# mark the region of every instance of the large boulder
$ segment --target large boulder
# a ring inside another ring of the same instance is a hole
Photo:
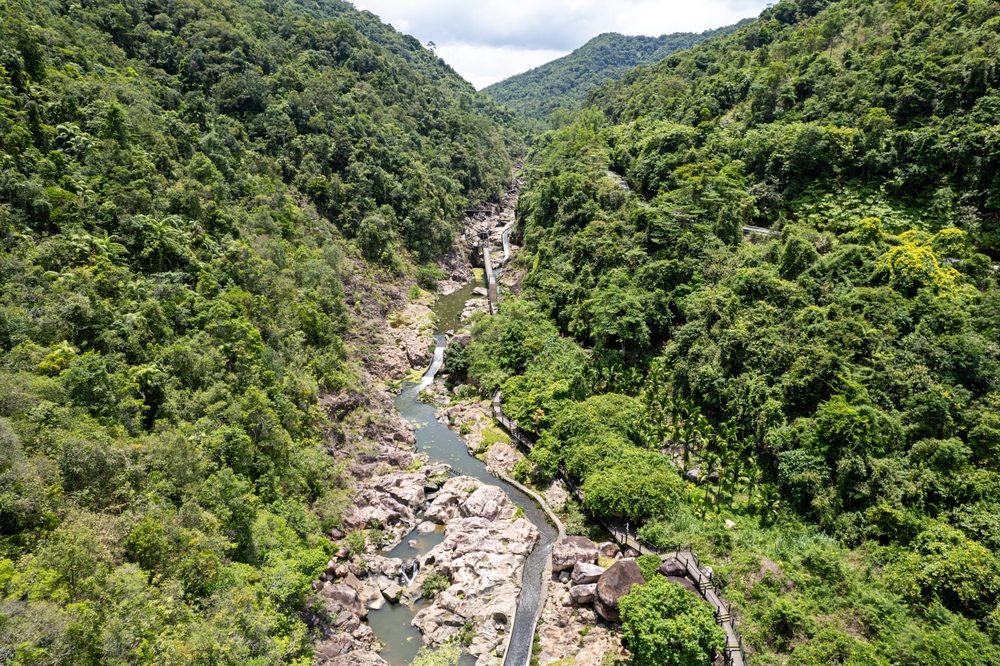
[[[600,557],[611,559],[613,559],[620,554],[620,548],[616,543],[610,542],[600,542],[597,546]]]
[[[350,586],[343,584],[338,584],[326,583],[320,593],[325,597],[340,604],[357,616],[364,617],[367,613],[367,609],[361,601],[358,592]]]
[[[600,577],[604,573],[604,569],[598,565],[581,562],[577,562],[572,569],[571,580],[574,586],[596,583]]]
[[[588,538],[580,536],[569,536],[558,542],[553,547],[552,554],[553,572],[559,572],[573,569],[577,562],[592,564],[597,560],[599,554],[596,544]]]
[[[496,520],[503,512],[508,503],[508,499],[503,490],[495,486],[482,486],[473,492],[459,508],[463,517],[480,517],[490,521]]]
[[[633,560],[623,560],[617,562],[606,570],[600,577],[597,583],[596,592],[595,609],[607,621],[617,623],[621,621],[618,606],[618,600],[629,593],[633,585],[643,585],[645,581],[637,563]]]
[[[673,557],[669,557],[663,561],[658,570],[659,573],[668,577],[685,577],[687,570],[685,563],[678,559]]]

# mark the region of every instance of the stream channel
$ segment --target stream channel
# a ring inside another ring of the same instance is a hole
[[[394,401],[395,407],[402,416],[415,426],[418,451],[425,453],[434,461],[442,461],[451,465],[455,474],[472,476],[488,484],[500,487],[538,529],[539,540],[525,562],[522,575],[522,588],[504,666],[527,666],[530,657],[535,619],[539,605],[543,570],[552,546],[557,537],[557,530],[549,521],[545,512],[532,497],[488,473],[484,463],[469,454],[465,443],[458,434],[435,418],[435,407],[418,401],[419,393],[431,383],[442,364],[445,344],[444,332],[461,328],[459,316],[477,284],[473,282],[450,295],[440,297],[434,307],[438,322],[435,338],[437,343],[432,364],[419,383],[408,383]],[[392,666],[404,666],[410,663],[423,644],[421,634],[410,622],[417,612],[428,603],[422,599],[408,607],[402,604],[386,604],[381,610],[369,612],[368,622],[375,634],[385,645],[380,656]],[[445,539],[443,530],[421,536],[414,530],[385,556],[404,558],[419,557]],[[476,659],[465,654],[459,666],[471,666]],[[417,549],[407,545],[410,540],[417,540]]]

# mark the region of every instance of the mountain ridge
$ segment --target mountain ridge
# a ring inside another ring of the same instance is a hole
[[[657,62],[679,50],[689,48],[705,40],[728,34],[754,19],[745,19],[735,24],[698,33],[688,32],[669,33],[658,36],[631,36],[613,32],[602,33],[567,55],[488,86],[481,91],[489,95],[499,102],[516,110],[536,126],[545,127],[553,110],[561,108],[571,109],[581,105],[591,90],[618,78],[633,67]]]

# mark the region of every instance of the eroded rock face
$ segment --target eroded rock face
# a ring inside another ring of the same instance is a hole
[[[489,450],[486,463],[488,468],[493,471],[508,474],[523,457],[513,446],[500,442],[492,445]]]
[[[452,584],[416,615],[412,623],[419,628],[428,644],[438,645],[456,636],[465,624],[471,623],[477,632],[468,651],[485,664],[497,659],[491,656],[502,643],[513,622],[517,605],[520,570],[538,535],[537,528],[525,518],[511,519],[516,509],[502,490],[494,486],[486,486],[472,477],[456,477],[445,484],[432,506],[438,519],[447,515],[444,540],[422,558],[420,575],[414,587],[418,587],[424,578],[432,572],[446,574]]]
[[[474,491],[459,508],[462,515],[466,517],[481,517],[487,520],[492,521],[502,517],[510,518],[516,510],[508,501],[506,494],[497,486],[483,486]]]
[[[618,606],[618,600],[629,592],[634,584],[643,585],[645,581],[637,563],[633,560],[620,560],[610,567],[602,574],[598,580],[596,589],[595,610],[606,620],[617,623],[621,621]]]
[[[592,564],[598,559],[598,550],[596,544],[588,538],[580,536],[569,536],[558,542],[553,546],[552,555],[553,571],[558,572],[572,569],[577,562]]]

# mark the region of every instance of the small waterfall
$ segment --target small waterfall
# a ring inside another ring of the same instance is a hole
[[[443,356],[446,346],[446,340],[444,335],[435,335],[436,346],[432,363],[423,377],[419,385],[418,390],[422,390],[431,384],[443,364]]]
[[[512,229],[508,229],[503,233],[502,237],[504,252],[504,264],[510,259],[510,252],[509,235]]]
[[[401,564],[400,575],[402,585],[407,588],[411,586],[419,573],[419,563],[415,560],[406,560]],[[408,570],[412,572],[411,575],[406,574]]]

